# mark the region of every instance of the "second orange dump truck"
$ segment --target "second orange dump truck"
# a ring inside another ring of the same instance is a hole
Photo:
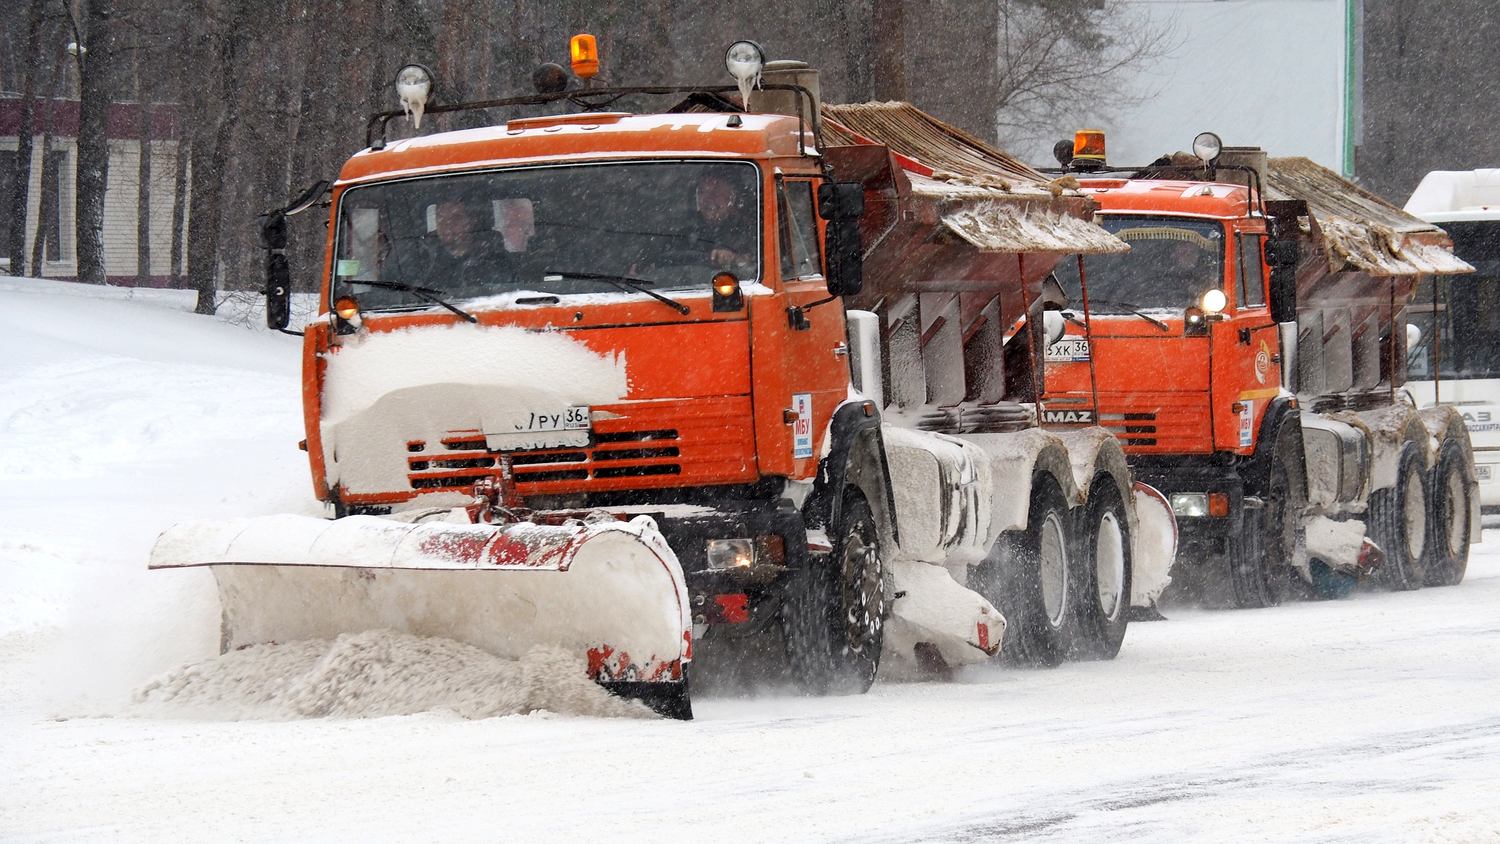
[[[1194,155],[1177,154],[1143,167],[1117,168],[1104,162],[1102,139],[1083,132],[1075,145],[1058,144],[1068,172],[1100,206],[1100,224],[1132,247],[1129,253],[1089,257],[1060,266],[1065,288],[1092,307],[1047,354],[1047,417],[1052,421],[1098,423],[1117,433],[1137,475],[1168,494],[1183,540],[1174,577],[1178,584],[1251,608],[1278,603],[1293,588],[1337,595],[1383,559],[1382,576],[1396,589],[1457,583],[1464,576],[1469,544],[1479,540],[1478,501],[1469,439],[1457,409],[1445,406],[1419,411],[1402,395],[1411,332],[1406,315],[1419,278],[1471,271],[1453,255],[1447,235],[1304,158],[1270,158],[1255,148],[1224,148],[1211,132],[1198,136]]]

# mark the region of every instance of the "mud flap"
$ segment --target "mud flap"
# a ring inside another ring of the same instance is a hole
[[[1133,535],[1132,559],[1133,563],[1131,606],[1135,608],[1151,608],[1171,581],[1170,572],[1175,560],[1178,536],[1177,524],[1169,502],[1160,491],[1142,482],[1134,482],[1134,502],[1138,528]]]
[[[676,558],[649,516],[622,523],[612,519],[551,525],[523,522],[501,525],[436,522],[409,523],[369,516],[352,516],[332,521],[298,516],[273,516],[256,519],[178,524],[161,535],[152,551],[149,568],[211,567],[217,580],[222,610],[222,650],[258,643],[333,638],[343,633],[382,629],[457,640],[506,658],[518,658],[537,646],[556,646],[585,658],[589,677],[604,684],[668,684],[679,687],[685,705],[685,668],[691,657],[691,622],[685,580]]]
[[[930,646],[948,667],[985,661],[998,653],[1004,638],[1006,621],[998,610],[979,594],[956,582],[943,566],[921,562],[902,561],[889,564],[895,597],[885,632],[882,671],[890,664],[894,673],[905,674],[921,666],[923,660],[917,652],[920,645]]]

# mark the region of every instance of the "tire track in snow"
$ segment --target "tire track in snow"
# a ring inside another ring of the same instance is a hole
[[[1072,822],[1108,813],[1215,797],[1233,790],[1243,794],[1248,790],[1271,788],[1286,780],[1311,793],[1323,786],[1341,791],[1377,792],[1391,788],[1392,782],[1378,779],[1314,779],[1308,774],[1331,765],[1355,766],[1368,760],[1416,751],[1432,751],[1446,761],[1494,759],[1494,748],[1466,746],[1469,741],[1500,738],[1500,717],[1430,729],[1416,730],[1327,745],[1314,751],[1307,749],[1275,754],[1250,767],[1240,766],[1182,779],[1160,776],[1138,781],[1120,781],[1103,788],[1091,785],[1089,792],[1108,791],[1107,796],[1076,797],[1070,807],[1035,813],[1022,813],[1012,817],[973,820],[947,832],[934,834],[933,841],[976,842],[1019,840],[1033,841],[1050,832],[1070,838],[1080,832],[1061,829]],[[1398,786],[1405,792],[1438,789],[1437,785],[1402,782]],[[1056,805],[1055,796],[1045,802]],[[905,840],[896,836],[885,840]]]

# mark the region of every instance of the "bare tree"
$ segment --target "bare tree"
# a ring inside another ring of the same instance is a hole
[[[28,7],[23,66],[18,70],[24,77],[20,107],[17,147],[11,195],[9,199],[9,238],[6,246],[11,274],[23,275],[25,264],[25,248],[35,127],[37,82],[42,73],[42,37],[45,0],[31,0]]]
[[[75,211],[78,277],[82,282],[105,284],[104,235],[105,192],[108,183],[109,155],[107,136],[107,123],[115,49],[111,23],[115,12],[112,0],[85,0],[81,41],[75,41],[80,83],[80,94]]]
[[[1133,72],[1169,55],[1178,44],[1174,21],[1152,17],[1111,0],[999,0],[997,130],[1001,143],[1015,145],[1046,140],[1071,127],[1078,114],[1123,111],[1144,101],[1145,95],[1131,92],[1120,83]]]

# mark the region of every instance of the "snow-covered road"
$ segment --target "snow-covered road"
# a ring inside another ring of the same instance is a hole
[[[693,723],[534,715],[470,721],[448,714],[271,722],[145,717],[120,705],[121,694],[156,672],[214,649],[212,594],[200,572],[146,574],[140,569],[154,532],[176,518],[311,508],[299,439],[295,340],[222,326],[180,312],[180,300],[72,301],[69,286],[0,282],[0,539],[0,840],[370,840],[1081,841],[1139,840],[1500,841],[1500,532],[1489,531],[1462,586],[1242,612],[1170,611],[1171,621],[1132,625],[1119,660],[1043,671],[978,669],[952,683],[878,684],[867,696],[832,699],[699,697]]]

